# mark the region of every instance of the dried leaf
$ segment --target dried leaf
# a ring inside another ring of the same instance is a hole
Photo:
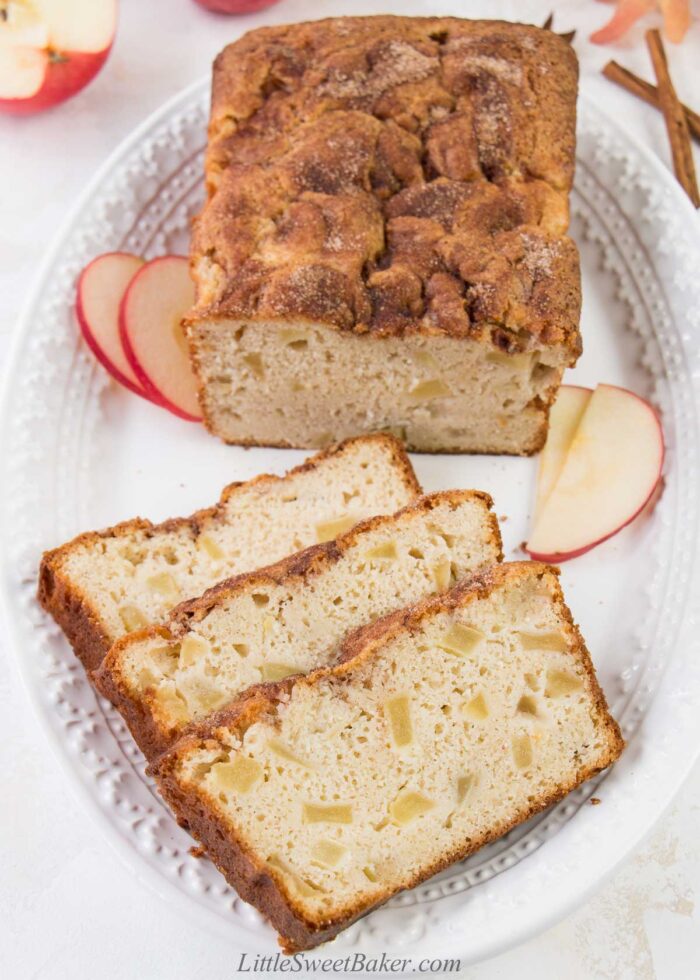
[[[643,16],[654,8],[655,4],[654,0],[620,0],[610,21],[602,28],[592,34],[590,40],[597,44],[609,44],[618,40]]]
[[[691,20],[689,0],[659,0],[659,4],[664,20],[664,33],[667,39],[673,43],[681,43],[690,25]]]

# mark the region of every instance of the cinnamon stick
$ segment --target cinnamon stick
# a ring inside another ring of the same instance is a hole
[[[605,77],[628,92],[644,101],[648,104],[658,109],[659,105],[658,91],[656,87],[622,66],[613,60],[606,64],[602,71]],[[696,112],[685,104],[681,103],[689,128],[692,137],[700,142],[700,114]]]
[[[659,31],[655,29],[646,31],[646,41],[656,77],[659,105],[664,117],[671,147],[674,168],[677,178],[696,208],[700,207],[700,192],[697,181],[692,153],[689,128],[684,111],[673,86],[669,71],[665,52]]]

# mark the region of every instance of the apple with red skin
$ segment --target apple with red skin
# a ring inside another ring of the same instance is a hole
[[[123,387],[186,420],[198,422],[201,418],[197,397],[197,382],[191,366],[182,319],[194,303],[194,287],[188,272],[188,260],[181,256],[166,256],[146,262],[140,257],[124,251],[101,254],[86,266],[78,279],[75,312],[83,337],[97,359]]]
[[[665,452],[664,438],[658,414],[648,402],[626,389],[604,384],[598,386],[587,401],[556,478],[536,517],[534,528],[526,549],[532,559],[560,563],[583,554],[610,538],[636,518],[650,501],[660,481]]]
[[[0,0],[0,112],[16,115],[30,115],[56,105],[77,94],[95,77],[106,61],[113,43],[117,20],[117,0]]]
[[[198,384],[192,368],[182,321],[194,304],[195,296],[194,285],[190,277],[188,260],[183,256],[168,255],[151,260],[138,270],[129,284],[122,299],[119,314],[120,337],[125,355],[136,377],[148,396],[179,417],[189,421],[202,421],[198,399]]]
[[[591,389],[577,386],[561,385],[549,415],[549,429],[545,445],[540,455],[533,520],[535,526],[558,478],[579,424],[593,392]]]
[[[96,358],[113,378],[123,387],[149,400],[156,400],[144,390],[128,360],[122,346],[119,327],[119,310],[124,293],[134,276],[145,263],[142,258],[125,252],[113,252],[100,255],[86,266],[78,279],[75,312],[84,339]]]
[[[277,0],[194,0],[198,5],[210,11],[218,13],[234,15],[252,13],[262,10],[279,1]]]

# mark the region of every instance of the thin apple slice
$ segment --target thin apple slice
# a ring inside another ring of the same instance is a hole
[[[560,387],[555,402],[550,411],[549,428],[546,442],[540,457],[533,524],[536,525],[543,508],[557,480],[575,433],[592,394],[592,390],[584,387],[564,385]]]
[[[582,554],[609,538],[631,522],[641,511],[652,495],[660,477],[664,456],[664,440],[658,416],[648,403],[630,391],[609,385],[599,385],[593,393],[581,420],[558,478],[543,509],[526,549],[533,559],[551,562],[562,562]]]
[[[201,421],[197,392],[197,382],[191,366],[182,319],[194,303],[194,287],[188,272],[188,261],[185,257],[169,255],[152,260],[140,269],[131,282],[122,300],[120,311],[120,333],[125,353],[134,372],[146,392],[179,417],[192,421]]]
[[[133,392],[145,398],[150,397],[140,383],[127,358],[121,342],[119,326],[119,312],[121,301],[131,280],[144,264],[144,260],[137,256],[121,252],[111,252],[97,257],[82,272],[78,281],[75,312],[83,337],[97,359],[117,382]]]

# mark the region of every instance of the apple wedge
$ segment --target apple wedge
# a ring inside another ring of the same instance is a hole
[[[238,15],[257,12],[271,6],[279,0],[194,0],[198,5],[210,11],[217,13]]]
[[[560,387],[554,404],[550,412],[548,437],[540,457],[533,524],[536,524],[544,506],[557,480],[575,433],[592,394],[592,390],[584,387],[566,385]]]
[[[188,272],[188,260],[181,256],[170,255],[158,258],[146,263],[134,276],[123,297],[119,314],[120,336],[130,366],[147,394],[173,413],[188,421],[201,421],[197,392],[197,382],[191,366],[182,319],[194,303],[194,287]]]
[[[101,70],[111,50],[117,23],[117,0],[0,0],[0,111],[18,115],[28,115],[51,107],[76,94]]]
[[[593,393],[583,414],[556,482],[545,503],[526,548],[532,559],[549,562],[562,562],[582,554],[611,537],[634,519],[649,501],[659,480],[664,458],[664,440],[658,416],[648,403],[628,390],[608,385],[599,385]]]
[[[83,271],[78,279],[75,312],[83,337],[97,359],[115,380],[128,389],[145,398],[151,398],[140,383],[127,358],[122,345],[119,327],[119,310],[123,295],[134,276],[144,264],[144,260],[137,256],[121,252],[105,253],[93,260]]]

